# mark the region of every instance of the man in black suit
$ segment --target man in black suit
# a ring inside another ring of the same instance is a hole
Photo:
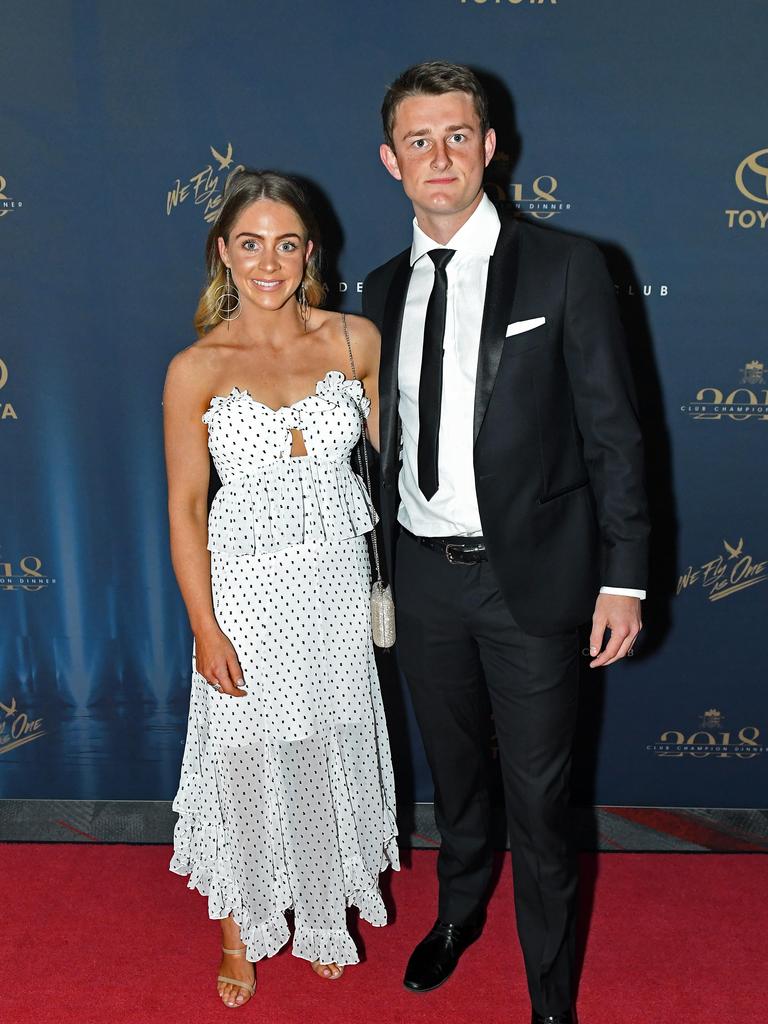
[[[491,868],[488,774],[490,713],[496,730],[512,851],[517,921],[535,1022],[573,1022],[576,866],[567,827],[570,760],[577,708],[578,627],[592,617],[590,666],[608,665],[629,654],[641,626],[648,530],[643,484],[642,446],[628,361],[611,281],[595,245],[497,212],[482,190],[483,173],[496,147],[483,90],[474,73],[461,66],[432,62],[409,69],[389,88],[382,109],[385,139],[380,158],[414,204],[413,245],[367,276],[363,310],[381,329],[380,408],[382,525],[386,559],[397,607],[399,663],[407,679],[434,781],[436,819],[440,832],[438,921],[410,958],[403,983],[415,992],[427,992],[446,981],[464,950],[480,935]]]

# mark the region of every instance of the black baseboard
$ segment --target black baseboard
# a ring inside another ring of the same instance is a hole
[[[573,809],[578,848],[585,851],[622,852],[723,852],[768,853],[768,811],[760,809],[583,807]],[[166,801],[0,800],[0,841],[19,842],[166,844],[171,843],[176,816]],[[434,850],[439,844],[432,803],[418,803],[400,810],[401,846]],[[497,838],[499,847],[505,846],[505,835],[501,829]]]

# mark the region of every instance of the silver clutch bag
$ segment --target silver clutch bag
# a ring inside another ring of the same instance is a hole
[[[371,534],[372,546],[376,577],[372,585],[370,604],[372,642],[379,648],[388,649],[394,646],[396,638],[395,610],[391,587],[383,582],[376,533],[375,524]],[[366,447],[367,427],[364,414],[360,409],[361,433],[357,448],[358,461],[371,508],[373,509],[370,472]],[[345,316],[342,312],[342,321],[353,377],[358,380]]]
[[[371,625],[373,642],[378,647],[386,649],[391,648],[394,644],[396,639],[395,610],[391,589],[389,585],[385,585],[381,579],[377,579],[372,585],[371,596]]]

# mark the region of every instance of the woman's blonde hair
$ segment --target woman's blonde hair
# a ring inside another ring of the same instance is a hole
[[[320,236],[317,222],[304,190],[297,180],[275,172],[242,169],[232,173],[226,183],[221,205],[207,237],[206,246],[207,281],[199,300],[194,320],[196,331],[200,337],[222,320],[217,299],[226,283],[226,269],[218,250],[218,238],[222,236],[227,244],[232,227],[243,210],[257,200],[267,199],[287,205],[296,213],[304,228],[307,241],[312,241],[313,249],[306,266],[303,282],[307,301],[311,307],[321,305],[326,295],[326,288],[320,275]]]

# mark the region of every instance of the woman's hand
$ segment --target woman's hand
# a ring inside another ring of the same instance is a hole
[[[247,696],[242,672],[236,652],[232,644],[218,626],[214,625],[204,630],[195,633],[195,655],[196,671],[210,684],[217,687],[219,691],[235,697]]]

